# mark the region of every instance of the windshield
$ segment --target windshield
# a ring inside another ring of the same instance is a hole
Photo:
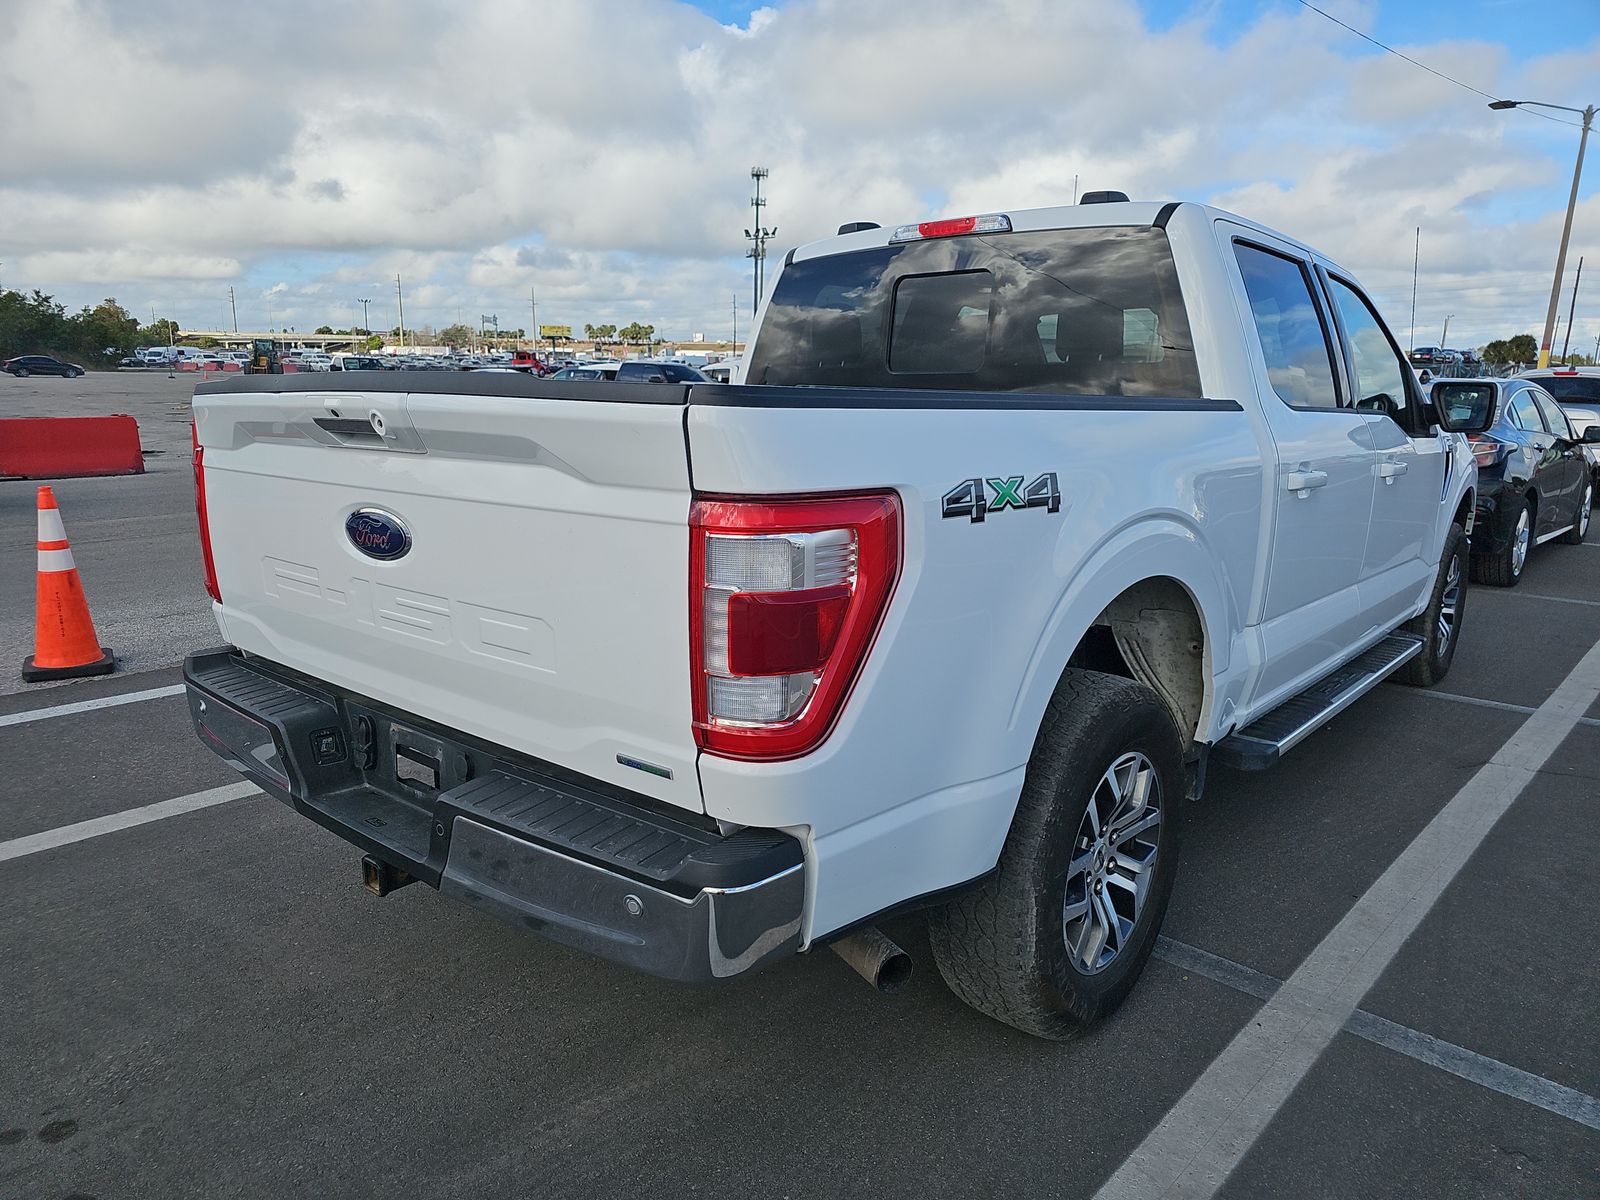
[[[779,279],[752,352],[747,382],[756,384],[845,386],[1197,398],[1201,393],[1187,319],[1165,231],[1138,227],[1067,230],[925,240],[808,260],[786,267]]]

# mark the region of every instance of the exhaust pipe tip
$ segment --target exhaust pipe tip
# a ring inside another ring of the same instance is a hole
[[[914,974],[914,964],[910,955],[875,927],[868,927],[829,943],[832,949],[882,995],[895,995],[909,984]]]

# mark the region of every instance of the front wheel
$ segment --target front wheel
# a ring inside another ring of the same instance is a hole
[[[930,913],[930,939],[939,971],[954,993],[974,1009],[1035,1036],[1063,1040],[1115,1009],[1135,984],[1153,948],[1177,870],[1185,780],[1180,736],[1169,713],[1151,689],[1132,680],[1068,668],[1047,710],[995,874]]]
[[[1594,492],[1594,483],[1590,481],[1585,483],[1576,519],[1573,525],[1563,536],[1561,540],[1564,544],[1576,545],[1584,543],[1591,517]]]
[[[1423,650],[1403,666],[1394,678],[1399,682],[1413,686],[1431,686],[1445,677],[1452,663],[1465,613],[1469,567],[1466,534],[1459,525],[1452,525],[1446,540],[1445,548],[1428,606],[1406,626],[1406,631],[1423,638]]]

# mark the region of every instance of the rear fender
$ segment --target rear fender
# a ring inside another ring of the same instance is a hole
[[[1103,542],[1073,576],[1056,603],[1036,645],[1014,700],[1010,721],[1012,728],[1036,729],[1070,657],[1086,633],[1118,596],[1146,580],[1173,579],[1188,595],[1198,612],[1202,633],[1202,671],[1205,685],[1196,726],[1180,731],[1186,740],[1209,742],[1220,721],[1226,723],[1238,698],[1218,691],[1217,681],[1227,678],[1234,655],[1233,632],[1242,628],[1241,606],[1222,577],[1198,529],[1172,516],[1147,518],[1118,530]]]

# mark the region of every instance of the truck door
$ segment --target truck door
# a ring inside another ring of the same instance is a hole
[[[1352,406],[1336,364],[1336,335],[1309,262],[1299,249],[1243,227],[1222,223],[1239,269],[1237,296],[1250,318],[1258,395],[1276,446],[1275,512],[1270,535],[1270,567],[1261,626],[1262,663],[1250,707],[1259,711],[1294,693],[1345,657],[1364,629],[1357,589],[1363,561],[1374,485],[1374,453],[1367,418]]]
[[[1366,415],[1375,453],[1373,498],[1360,584],[1360,603],[1364,621],[1363,634],[1388,630],[1409,617],[1425,599],[1436,575],[1442,543],[1441,528],[1447,455],[1457,453],[1452,435],[1436,433],[1425,424],[1418,398],[1408,384],[1409,366],[1371,303],[1352,282],[1328,271],[1324,275],[1336,314],[1357,409]]]

